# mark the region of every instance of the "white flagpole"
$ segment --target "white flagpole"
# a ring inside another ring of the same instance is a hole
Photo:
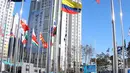
[[[48,37],[47,40],[48,44],[47,55],[46,60],[47,58],[46,63],[46,73],[50,73],[51,67],[51,46],[50,45],[51,33],[50,29],[51,25],[49,24],[53,24],[54,19],[53,21],[53,15],[56,15],[54,14],[53,13],[54,10],[53,9],[55,8],[54,3],[54,1],[58,1],[56,0],[52,0],[51,3],[51,9],[49,18],[48,22],[49,20],[48,29],[48,35],[47,33]]]
[[[14,55],[15,53],[14,58],[14,72],[12,73],[16,73],[16,69],[17,57],[18,44],[18,41],[19,37],[18,39],[19,34],[20,22],[22,15],[23,10],[24,0],[22,0],[20,12],[19,18],[19,22],[16,35],[16,39],[15,50]]]
[[[58,61],[59,49],[59,35],[60,31],[59,33],[60,27],[61,15],[61,10],[62,0],[59,0],[58,3],[58,13],[57,24],[57,28],[56,32],[57,30],[56,37],[56,61],[55,65],[56,63],[55,68],[56,71],[53,73],[58,73],[59,69],[58,71]]]
[[[114,4],[113,0],[111,0],[111,6],[112,20],[112,30],[113,40],[114,54],[114,64],[113,69],[114,73],[118,73],[118,58],[117,53],[116,40],[116,34],[115,21],[115,17],[114,8]]]
[[[37,55],[38,53],[37,60],[37,73],[39,73],[39,68],[38,70],[39,64],[39,58],[40,46],[40,32],[39,34],[39,43],[38,50]]]
[[[24,63],[24,47],[27,45],[23,44],[22,49],[23,49],[22,52],[22,63]],[[25,37],[26,31],[23,36],[25,38],[22,40],[27,39]]]
[[[56,20],[57,15],[56,17],[57,13],[57,8],[58,0],[54,0],[54,10],[53,14],[54,12],[53,17],[53,21],[52,19],[53,23],[52,22],[53,25],[51,26],[54,26],[54,23]],[[54,66],[53,70],[55,73],[55,69],[56,65],[55,67],[56,63],[55,65],[56,61],[56,49],[53,50],[53,56],[54,54],[53,59],[54,63],[53,61],[53,68]],[[53,39],[52,38],[52,40],[53,40]],[[55,48],[55,47],[54,46],[54,48]]]
[[[124,27],[123,22],[122,18],[123,20],[122,16],[123,18],[122,7],[121,0],[119,0],[120,10],[120,22],[121,26],[122,38],[122,49],[123,61],[123,73],[125,73],[125,61],[124,48],[125,50],[124,45]]]

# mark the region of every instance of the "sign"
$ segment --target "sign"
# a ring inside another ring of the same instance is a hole
[[[96,72],[96,65],[88,65],[87,68],[87,72]]]
[[[84,69],[83,67],[84,71],[84,73],[89,73],[96,72],[96,65],[84,65]]]

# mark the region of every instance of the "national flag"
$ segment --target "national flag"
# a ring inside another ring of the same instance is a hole
[[[29,30],[29,28],[27,24],[22,21],[24,20],[20,20],[20,23],[24,31],[25,32]]]
[[[106,52],[109,52],[110,48],[108,48]]]
[[[45,47],[43,48],[48,48],[48,45],[46,41],[43,45]]]
[[[54,25],[51,29],[51,36],[55,36],[56,34],[57,27],[55,26]]]
[[[19,2],[26,1],[24,0],[9,0],[7,1]]]
[[[22,39],[22,43],[25,44],[27,43],[28,36],[28,32],[25,32],[23,38]]]
[[[40,35],[40,40],[42,41],[42,45],[43,44],[46,42],[43,37],[41,32]]]
[[[32,39],[32,43],[37,46],[38,46],[38,44],[36,36],[34,31],[33,29]]]
[[[25,40],[24,38],[22,41],[23,44],[26,44],[27,42],[26,38]]]
[[[117,53],[120,54],[122,53],[122,46],[117,46]]]
[[[82,4],[79,3],[71,0],[62,0],[62,11],[63,11],[70,14],[77,14],[81,12]]]
[[[96,0],[97,3],[100,4],[100,0]]]

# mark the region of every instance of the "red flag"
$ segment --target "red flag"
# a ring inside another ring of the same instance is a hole
[[[48,48],[48,46],[47,42],[43,44],[44,48]]]
[[[97,3],[100,4],[100,0],[96,0]]]
[[[21,20],[20,23],[24,31],[25,32],[29,30],[29,29],[28,25]]]
[[[27,40],[25,39],[21,42],[24,44],[28,43],[27,42]]]

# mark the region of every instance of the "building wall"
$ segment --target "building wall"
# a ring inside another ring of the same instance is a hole
[[[9,42],[9,38],[11,37],[9,35],[10,34],[11,25],[12,25],[13,11],[14,10],[14,5],[16,4],[14,2],[11,2],[7,4],[7,9],[5,8],[5,0],[0,0],[0,26],[2,26],[3,30],[6,24],[6,29],[5,29],[4,51],[3,51],[3,56],[5,60],[7,58],[7,54],[8,54],[8,45],[10,44],[8,42]],[[3,37],[0,39],[1,42],[0,42],[0,53],[2,51],[2,43],[3,43],[2,40],[3,40]],[[4,12],[5,9],[7,10]],[[2,32],[4,32],[4,30]],[[1,37],[1,36],[0,37]],[[0,54],[1,54],[1,53]]]

